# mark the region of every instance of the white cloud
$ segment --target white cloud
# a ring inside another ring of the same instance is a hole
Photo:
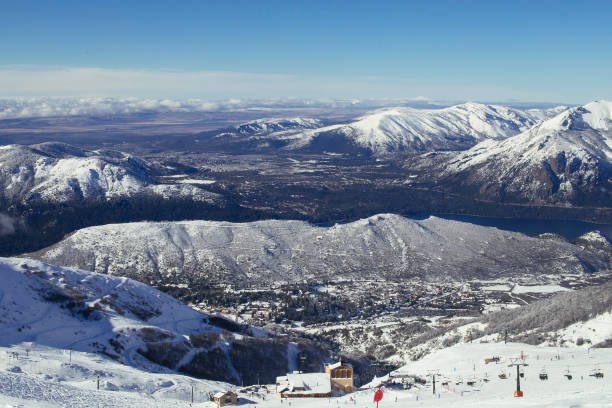
[[[93,115],[109,115],[135,113],[148,111],[163,112],[192,112],[215,111],[223,109],[231,109],[235,107],[234,103],[228,101],[224,102],[209,102],[197,100],[187,100],[183,101],[163,99],[111,98],[94,97],[88,98],[54,98],[31,98],[0,99],[0,119],[35,117]]]
[[[208,111],[295,107],[383,106],[394,105],[410,102],[417,104],[431,102],[426,97],[407,98],[403,96],[412,88],[408,85],[394,87],[394,95],[389,95],[382,78],[333,79],[293,75],[248,73],[215,71],[183,71],[29,66],[0,66],[0,119],[28,117],[40,117],[74,115],[104,115],[133,113],[146,111],[167,112],[199,112]],[[414,91],[413,96],[422,93]]]

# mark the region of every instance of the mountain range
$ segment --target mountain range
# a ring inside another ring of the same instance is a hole
[[[441,174],[440,181],[455,185],[460,189],[471,189],[478,197],[488,200],[506,202],[522,202],[534,204],[568,203],[581,206],[600,206],[609,207],[612,202],[612,102],[598,101],[579,107],[568,109],[549,119],[537,124],[521,134],[502,140],[488,139],[442,163],[439,169]]]
[[[90,151],[62,143],[43,143],[36,145],[27,146],[19,145],[6,145],[0,147],[0,185],[2,190],[1,197],[8,203],[39,201],[58,203],[91,199],[102,199],[123,198],[146,194],[164,199],[180,197],[211,204],[221,204],[224,200],[218,195],[189,184],[164,184],[155,182],[151,176],[152,171],[148,163],[137,157],[118,151]]]
[[[246,123],[230,128],[207,133],[208,137],[198,137],[198,144],[218,148],[221,143],[230,143],[233,149],[263,152],[274,148],[283,151],[353,153],[358,152],[380,156],[386,156],[399,153],[410,154],[444,150],[465,150],[486,139],[503,139],[517,134],[528,129],[537,123],[567,109],[563,106],[549,109],[518,109],[497,105],[487,105],[476,103],[467,103],[439,109],[419,109],[408,107],[384,108],[369,112],[347,123],[334,123],[324,126],[324,122],[309,118],[279,119],[264,119]]]

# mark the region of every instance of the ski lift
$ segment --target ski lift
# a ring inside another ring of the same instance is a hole
[[[599,368],[596,368],[592,370],[592,374],[589,375],[592,376],[595,378],[603,378],[604,376],[604,375],[603,371]]]
[[[461,377],[457,377],[456,381],[456,385],[462,385],[463,383],[463,379]]]
[[[543,368],[540,372],[539,376],[540,380],[548,380],[548,374],[545,368]]]
[[[469,386],[474,386],[475,384],[475,380],[469,380],[465,383]]]
[[[572,380],[573,378],[572,374],[570,372],[569,368],[567,368],[566,373],[564,375],[567,379],[568,380]]]
[[[507,377],[505,373],[506,372],[502,372],[497,376],[501,379],[507,379]]]
[[[483,379],[484,382],[487,383],[489,382],[488,373],[485,372]]]

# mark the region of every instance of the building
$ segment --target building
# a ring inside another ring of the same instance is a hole
[[[329,373],[307,373],[293,372],[285,376],[277,377],[276,381],[277,391],[282,398],[331,397],[331,382]]]
[[[329,364],[325,365],[325,373],[330,375],[331,386],[333,390],[339,390],[344,392],[349,393],[354,391],[353,372],[352,366],[348,364],[342,364],[342,362],[336,362],[338,363]]]
[[[219,407],[230,405],[237,405],[237,394],[231,391],[225,392],[218,392],[214,394],[209,395],[210,400],[214,402]]]

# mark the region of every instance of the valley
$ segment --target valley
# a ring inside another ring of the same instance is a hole
[[[69,395],[86,402],[83,390],[92,390],[91,373],[101,373],[105,389],[95,392],[109,404],[120,404],[111,393],[123,393],[133,406],[177,403],[192,386],[199,388],[202,407],[212,391],[237,390],[243,403],[276,406],[281,399],[269,388],[238,388],[258,383],[268,383],[298,367],[316,373],[324,363],[339,360],[352,364],[356,388],[353,404],[380,384],[381,375],[408,370],[413,379],[427,377],[418,364],[458,348],[471,347],[477,355],[509,341],[525,347],[606,348],[611,336],[605,325],[610,310],[609,287],[612,280],[612,198],[610,194],[610,102],[598,101],[579,107],[511,107],[470,103],[451,106],[369,106],[305,107],[187,112],[139,112],[135,101],[120,117],[73,116],[0,120],[0,139],[8,143],[0,148],[0,254],[15,257],[0,259],[0,271],[6,283],[0,297],[5,333],[0,347],[19,354],[28,348],[51,360],[49,378],[41,376],[34,364],[9,362],[9,374],[0,376],[0,389],[11,398],[24,399],[23,389],[42,389],[49,380],[59,383],[43,399],[53,404]],[[405,391],[389,388],[399,400],[425,399],[429,382]],[[84,374],[74,374],[64,360],[73,350]],[[139,371],[148,373],[144,383],[133,378]],[[108,374],[118,364],[127,368],[119,374]],[[337,403],[350,401],[337,394]]]

